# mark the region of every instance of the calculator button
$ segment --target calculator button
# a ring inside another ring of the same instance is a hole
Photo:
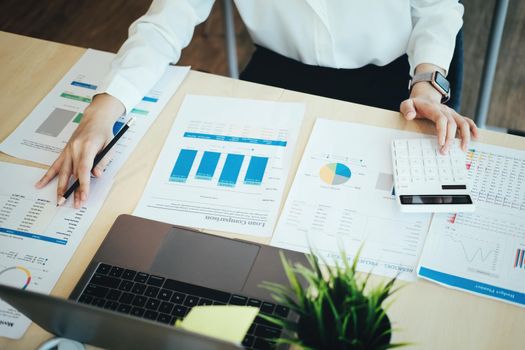
[[[414,147],[415,148],[409,148],[409,153],[410,157],[415,157],[420,158],[422,156],[422,152],[421,148],[417,147],[418,148]]]
[[[420,148],[421,146],[421,141],[418,139],[409,139],[407,142],[408,146],[410,149],[415,148]]]
[[[423,160],[420,158],[411,158],[410,161],[410,166],[413,167],[423,167]]]
[[[399,176],[398,179],[398,183],[401,185],[405,185],[410,183],[410,178],[407,176]]]
[[[412,178],[412,182],[415,183],[420,183],[424,181],[424,178],[421,176],[413,176]]]
[[[452,168],[442,167],[440,168],[439,169],[439,173],[440,177],[446,176],[450,176],[452,172],[451,169]]]
[[[394,146],[397,148],[406,148],[407,146],[407,144],[405,140],[394,140]]]
[[[423,168],[421,167],[414,167],[412,168],[411,169],[411,173],[412,177],[419,176],[420,178],[423,174]]]
[[[406,175],[406,176],[410,175],[410,171],[408,167],[398,167],[397,170],[397,174],[400,176]]]
[[[423,149],[422,151],[422,155],[425,157],[435,157],[436,155],[436,150],[434,149]]]
[[[408,150],[406,149],[396,149],[395,152],[397,157],[406,157],[404,158],[408,157]]]
[[[409,162],[408,159],[397,159],[396,162],[396,166],[399,167],[407,167],[409,166]]]
[[[435,158],[431,158],[427,157],[428,158],[424,158],[423,161],[425,167],[436,167],[437,165],[436,159]]]
[[[425,170],[425,174],[428,175],[435,175],[439,172],[438,171],[436,167],[426,167]]]

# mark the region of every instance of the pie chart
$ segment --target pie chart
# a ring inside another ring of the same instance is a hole
[[[23,289],[27,288],[31,280],[31,274],[29,270],[22,266],[13,266],[0,270],[0,283],[19,288]]]
[[[351,171],[349,167],[341,163],[330,163],[325,165],[320,169],[319,173],[320,177],[326,184],[331,185],[339,185],[343,184],[348,181],[351,177]]]

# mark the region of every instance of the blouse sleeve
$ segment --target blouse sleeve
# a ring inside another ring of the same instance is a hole
[[[407,51],[410,67],[410,75],[413,76],[417,66],[422,63],[426,63],[433,64],[442,68],[447,72],[454,52],[456,36],[462,26],[463,22],[462,18],[464,10],[464,6],[456,0],[411,0],[412,32],[409,41]]]
[[[127,113],[139,102],[161,77],[165,71],[169,63],[179,61],[181,50],[188,45],[192,38],[195,26],[203,22],[209,16],[214,0],[154,0],[146,14],[139,18],[130,26],[128,38],[122,46],[112,63],[110,71],[98,88],[97,93],[107,93],[119,99],[125,107]]]

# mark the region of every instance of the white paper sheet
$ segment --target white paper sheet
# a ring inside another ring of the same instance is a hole
[[[476,211],[472,213],[442,214],[434,216],[418,269],[419,276],[447,286],[519,305],[525,307],[525,152],[496,146],[473,143],[467,155],[467,168],[472,197],[476,203]]]
[[[297,137],[304,111],[304,104],[199,96],[186,96],[134,214],[143,217],[186,226],[262,236],[270,236],[276,221],[284,187],[289,172]]]
[[[353,259],[359,247],[363,246],[358,266],[359,270],[387,276],[397,276],[404,280],[415,280],[417,264],[430,222],[430,214],[404,214],[400,212],[393,195],[392,163],[390,156],[390,143],[393,138],[422,138],[421,134],[322,119],[318,119],[311,134],[271,243],[274,246],[305,252],[312,246],[329,264],[340,258],[340,247],[344,249],[349,259]]]
[[[96,216],[104,201],[112,184],[111,177],[93,179],[90,196],[85,206],[79,209],[73,209],[71,199],[61,207],[56,208],[56,186],[52,184],[41,190],[36,190],[33,185],[45,172],[41,169],[0,162],[0,243],[0,283],[42,293],[49,293],[52,289]],[[21,338],[31,321],[0,300],[0,336],[16,339]]]
[[[111,61],[115,54],[89,49],[85,53],[10,136],[0,144],[0,151],[19,158],[49,165],[53,163],[64,147],[83,116],[83,112],[91,100],[98,84],[109,71]],[[113,130],[115,135],[129,117],[133,116],[136,120],[133,130],[129,130],[119,141],[113,149],[113,159],[106,171],[114,174],[122,165],[180,85],[189,71],[189,67],[181,67],[169,66],[161,79],[155,86],[132,111],[115,123]]]

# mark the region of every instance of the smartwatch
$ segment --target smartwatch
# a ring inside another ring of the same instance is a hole
[[[429,82],[442,96],[441,103],[445,103],[450,99],[450,95],[451,91],[450,84],[443,74],[438,71],[434,71],[432,72],[428,72],[416,74],[409,82],[409,92],[416,83],[424,81]]]

